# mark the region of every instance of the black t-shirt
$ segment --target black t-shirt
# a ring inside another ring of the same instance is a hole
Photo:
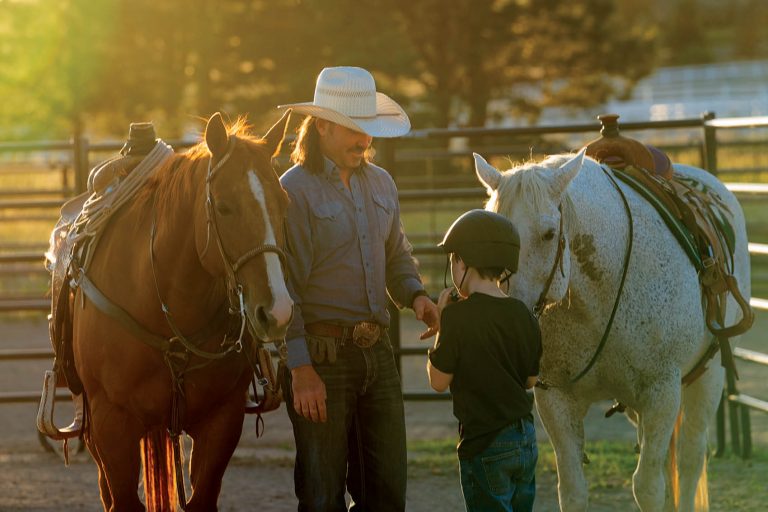
[[[454,375],[450,387],[453,397],[453,411],[460,424],[459,459],[471,458],[489,445],[499,431],[515,420],[531,416],[532,401],[525,387],[527,377],[538,375],[542,350],[540,330],[537,322],[525,305],[517,299],[496,297],[480,293],[473,293],[466,300],[447,306],[441,316],[441,326],[436,348],[431,352],[430,361],[437,370]]]

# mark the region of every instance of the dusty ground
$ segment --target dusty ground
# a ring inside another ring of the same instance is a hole
[[[69,468],[65,467],[58,456],[44,451],[38,441],[34,424],[37,405],[31,404],[0,404],[0,511],[29,511],[48,512],[64,510],[100,511],[95,467],[86,452],[73,457]],[[292,489],[293,447],[291,431],[285,407],[266,416],[266,434],[256,440],[253,417],[246,417],[243,437],[225,476],[219,510],[232,511],[258,510],[268,512],[295,510],[296,504]],[[409,474],[408,511],[434,511],[437,505],[444,512],[464,511],[457,473],[433,473],[423,465],[413,463]],[[455,436],[456,426],[450,410],[450,402],[407,402],[406,407],[408,439],[446,439]],[[51,364],[46,361],[0,362],[0,391],[39,391],[43,373]],[[43,321],[3,321],[0,316],[0,349],[48,347],[46,328]],[[630,446],[634,441],[634,433],[622,417],[603,419],[602,414],[609,404],[600,404],[591,410],[586,423],[587,439],[625,440]],[[603,497],[603,502],[592,501],[590,511],[636,510],[629,489],[617,489]],[[556,482],[552,473],[543,473],[538,476],[537,511],[556,511]],[[427,390],[422,357],[411,357],[403,363],[404,388],[408,390]],[[406,317],[404,321],[406,333],[416,332],[418,326]],[[61,408],[59,424],[69,421],[68,411]],[[762,422],[752,427],[759,435],[767,430]],[[542,426],[538,425],[540,442],[547,442]]]

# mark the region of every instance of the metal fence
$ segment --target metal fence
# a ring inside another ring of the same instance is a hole
[[[470,150],[447,149],[447,145],[434,142],[460,138],[485,141],[495,137],[515,138],[559,134],[597,133],[600,127],[597,122],[574,125],[534,127],[528,128],[478,128],[417,130],[400,139],[384,139],[377,141],[378,159],[386,169],[397,169],[402,161],[422,159],[428,161],[450,158],[467,158],[470,162],[473,154]],[[0,152],[71,151],[74,171],[74,185],[70,191],[63,190],[59,197],[33,200],[21,199],[0,200],[0,211],[5,208],[57,208],[66,197],[85,190],[91,155],[95,153],[115,152],[121,148],[121,143],[90,144],[85,138],[77,138],[71,142],[53,142],[0,144]],[[699,118],[670,121],[622,123],[622,131],[694,129],[699,131],[700,137],[694,146],[700,155],[700,167],[718,175],[717,152],[718,148],[717,131],[722,130],[768,127],[768,118],[715,119],[714,114],[708,113]],[[768,401],[738,393],[734,376],[728,374],[726,388],[718,413],[718,454],[725,450],[725,408],[728,412],[733,451],[746,458],[751,454],[751,434],[749,413],[751,409],[768,412]],[[485,191],[478,186],[473,188],[451,188],[436,190],[400,190],[401,203],[433,204],[446,200],[483,200]],[[47,311],[50,306],[49,300],[39,297],[0,297],[0,312],[19,311]],[[391,337],[399,367],[403,356],[424,355],[424,348],[403,346],[400,334],[400,317],[397,309],[392,307]],[[24,250],[0,254],[0,268],[11,265],[41,263],[42,250]],[[53,355],[50,350],[0,350],[0,362],[36,359],[51,359]],[[768,196],[768,184],[726,184],[743,200],[755,197]],[[0,392],[0,403],[35,402],[40,398],[38,392]],[[768,355],[737,348],[733,351],[738,359],[753,364],[768,364]],[[444,394],[405,391],[405,400],[448,400],[451,396]],[[436,247],[429,245],[416,245],[413,252],[417,256],[425,256],[439,253]],[[485,155],[510,153],[509,146],[500,143],[483,149]],[[750,243],[750,253],[754,255],[768,255],[768,245]],[[757,310],[768,310],[768,299],[753,298],[750,305]],[[398,146],[422,143],[427,149],[408,150]],[[191,146],[189,141],[168,141],[177,149]]]

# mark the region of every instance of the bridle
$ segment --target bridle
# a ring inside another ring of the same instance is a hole
[[[595,351],[587,364],[579,373],[569,380],[569,384],[574,384],[591,370],[605,346],[613,324],[625,283],[633,246],[634,230],[633,217],[629,203],[624,193],[612,175],[606,167],[601,165],[601,169],[619,194],[628,218],[628,235],[627,246],[623,260],[621,277],[616,296],[610,316],[601,338]],[[559,267],[564,278],[562,263],[565,245],[565,238],[563,224],[562,204],[557,207],[560,215],[558,247],[553,265],[543,290],[534,308],[533,313],[538,320],[546,304],[546,296],[552,283],[557,268]],[[556,386],[540,377],[535,386],[545,389]]]
[[[563,259],[565,247],[565,236],[563,222],[562,205],[558,205],[558,210],[560,214],[559,224],[558,243],[553,264],[541,293],[533,308],[533,314],[537,321],[540,317],[547,302],[546,297],[554,280],[555,274],[559,267],[561,276],[565,277],[563,266]]]
[[[271,252],[277,254],[284,267],[285,255],[281,248],[273,244],[262,244],[247,251],[239,257],[232,263],[227,256],[221,237],[216,218],[215,203],[211,190],[211,183],[233,154],[236,144],[236,136],[229,136],[226,154],[213,166],[213,155],[209,161],[205,182],[206,206],[206,242],[204,248],[199,257],[203,258],[208,250],[211,238],[215,239],[224,267],[228,302],[230,315],[237,315],[240,325],[237,339],[231,341],[226,338],[222,342],[222,346],[229,345],[226,349],[220,352],[209,352],[199,349],[182,334],[173,321],[168,307],[161,296],[155,270],[154,241],[156,229],[156,221],[153,207],[153,216],[150,240],[150,258],[156,289],[166,320],[174,334],[176,340],[192,353],[207,359],[218,359],[225,356],[231,351],[242,352],[243,338],[248,322],[243,294],[243,285],[238,281],[237,274],[250,260],[261,254]]]
[[[206,244],[200,256],[204,257],[208,249],[212,232],[221,256],[226,276],[225,276],[231,314],[237,311],[241,318],[241,339],[246,323],[246,318],[243,294],[243,287],[237,279],[237,272],[244,267],[247,263],[258,255],[271,252],[277,254],[283,267],[285,267],[285,252],[275,244],[262,244],[247,251],[239,257],[232,263],[228,258],[223,245],[216,218],[215,201],[211,192],[211,184],[217,173],[226,163],[234,152],[236,137],[230,135],[227,151],[220,161],[214,166],[212,156],[209,162],[206,178]]]

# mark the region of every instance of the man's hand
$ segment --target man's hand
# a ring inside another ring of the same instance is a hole
[[[293,407],[298,414],[314,422],[326,422],[327,418],[326,401],[326,389],[324,383],[312,365],[304,365],[291,369],[293,402]]]
[[[437,307],[428,296],[420,295],[414,301],[412,306],[418,320],[422,321],[427,325],[428,329],[420,335],[420,339],[423,340],[434,336],[439,330],[439,313]]]

